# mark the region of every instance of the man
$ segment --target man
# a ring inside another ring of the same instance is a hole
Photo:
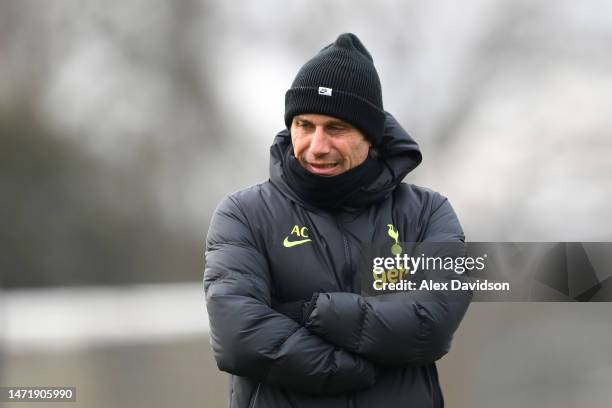
[[[465,237],[450,204],[441,194],[401,182],[421,161],[421,154],[416,143],[383,108],[380,82],[369,52],[354,34],[342,34],[301,68],[285,98],[285,123],[288,129],[277,134],[271,149],[270,180],[230,195],[216,209],[208,234],[204,282],[211,330],[211,343],[219,369],[231,373],[230,407],[443,407],[435,361],[447,353],[452,335],[467,309],[471,293],[460,293],[452,298],[440,292],[400,292],[367,297],[358,272],[363,256],[371,246],[436,241],[463,243]]]

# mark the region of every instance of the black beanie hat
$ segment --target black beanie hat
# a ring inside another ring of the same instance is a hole
[[[358,37],[351,33],[344,33],[339,36],[335,42],[325,47],[300,69],[285,96],[285,124],[290,130],[293,117],[301,113],[312,113],[328,115],[344,120],[361,130],[369,141],[376,147],[382,139],[385,116],[383,109],[380,81],[371,56]]]

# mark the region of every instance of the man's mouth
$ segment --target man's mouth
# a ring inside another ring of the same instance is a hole
[[[307,162],[308,167],[307,169],[313,173],[320,175],[329,175],[327,176],[335,175],[337,172],[339,164],[338,162],[324,163],[319,163]]]

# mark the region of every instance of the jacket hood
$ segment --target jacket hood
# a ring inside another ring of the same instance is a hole
[[[382,171],[373,181],[366,185],[360,187],[359,195],[361,203],[374,203],[387,197],[401,183],[405,176],[418,166],[422,160],[422,155],[417,143],[402,127],[391,114],[385,111],[385,127],[381,143],[377,148],[379,155],[378,159],[382,164]],[[302,200],[288,184],[283,176],[285,172],[283,157],[287,149],[291,144],[291,137],[288,129],[284,129],[277,134],[270,149],[270,181],[286,196],[293,201],[310,209],[314,209],[312,205]]]

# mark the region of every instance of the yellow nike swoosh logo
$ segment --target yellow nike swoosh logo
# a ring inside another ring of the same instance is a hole
[[[295,241],[289,241],[288,236],[284,238],[283,245],[283,246],[287,248],[293,247],[298,245],[306,243],[311,241],[311,239],[306,239]]]

